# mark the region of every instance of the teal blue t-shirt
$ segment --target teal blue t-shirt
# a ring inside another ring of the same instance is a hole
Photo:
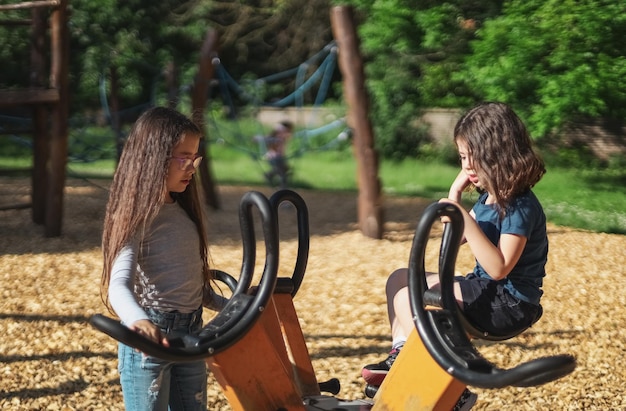
[[[532,191],[528,191],[512,200],[506,210],[505,216],[501,220],[496,206],[485,204],[487,193],[481,195],[473,208],[477,223],[492,243],[497,246],[501,234],[512,234],[526,237],[527,242],[519,260],[507,277],[500,281],[504,282],[506,289],[514,296],[524,301],[538,305],[542,294],[543,277],[545,277],[545,266],[547,261],[548,247],[548,240],[546,230],[546,218],[542,206]],[[474,274],[486,278],[491,278],[477,260]]]

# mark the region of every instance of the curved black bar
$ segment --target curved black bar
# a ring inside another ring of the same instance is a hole
[[[303,279],[308,261],[308,257],[310,244],[310,237],[308,213],[308,209],[305,202],[299,194],[291,190],[284,189],[276,192],[270,198],[270,203],[273,209],[277,212],[281,203],[286,202],[290,203],[295,207],[296,211],[298,234],[298,251],[293,273],[291,279],[293,283],[293,288],[291,292],[293,298],[299,289]]]
[[[268,199],[262,194],[255,191],[250,191],[245,193],[240,201],[239,210],[239,218],[243,249],[243,258],[241,271],[237,286],[233,292],[234,296],[249,289],[253,278],[256,256],[256,243],[254,221],[252,211],[252,207],[256,204],[261,214],[262,222],[269,218],[273,219],[273,225],[276,225],[276,230],[274,234],[277,241],[277,227],[275,219],[271,211],[263,210]]]
[[[91,317],[90,322],[94,327],[112,337],[149,355],[172,361],[189,361],[208,357],[227,348],[239,340],[253,325],[265,308],[271,297],[276,285],[279,256],[278,243],[278,228],[275,213],[267,198],[258,192],[248,192],[241,198],[240,219],[242,226],[242,237],[244,245],[244,260],[242,268],[242,276],[236,284],[233,294],[224,308],[202,330],[198,336],[189,335],[179,339],[169,339],[169,348],[156,343],[132,331],[117,321],[98,314]],[[256,245],[254,235],[254,224],[252,213],[252,206],[257,207],[261,215],[261,223],[265,241],[266,255],[265,266],[259,283],[253,293],[250,288],[254,266]]]
[[[233,293],[237,287],[238,283],[236,279],[234,277],[227,273],[223,271],[215,269],[210,270],[214,276],[215,279],[222,282],[226,284]]]
[[[460,210],[454,205],[447,203],[433,203],[425,210],[416,230],[411,251],[408,282],[411,308],[416,327],[425,346],[435,361],[445,370],[457,379],[469,385],[485,388],[500,388],[511,385],[520,387],[538,385],[555,380],[573,371],[576,365],[575,358],[569,355],[559,355],[532,360],[507,370],[500,369],[482,357],[469,340],[464,326],[468,323],[461,311],[454,296],[454,267],[458,250],[463,233],[463,218]],[[427,290],[426,275],[424,263],[426,245],[433,223],[442,217],[450,219],[440,252],[444,256],[440,260],[439,274],[441,286],[441,310],[426,310],[424,294]]]
[[[89,323],[95,328],[108,335],[116,340],[152,356],[161,358],[172,361],[184,361],[195,360],[202,357],[194,356],[190,356],[188,351],[184,346],[185,342],[192,344],[195,341],[174,341],[174,346],[168,347],[158,344],[123,325],[118,321],[100,314],[96,314],[89,318]]]

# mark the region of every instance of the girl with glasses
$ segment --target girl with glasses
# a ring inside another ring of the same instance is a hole
[[[102,276],[101,293],[105,304],[129,329],[168,347],[168,338],[199,332],[202,327],[202,308],[220,309],[225,300],[211,289],[212,277],[208,262],[208,243],[202,205],[199,198],[194,175],[202,159],[198,154],[201,132],[193,122],[177,111],[157,106],[142,114],[133,127],[127,140],[111,185],[104,223],[102,245],[104,261]],[[204,361],[175,363],[148,356],[120,343],[118,354],[120,378],[126,410],[206,410],[207,369]]]

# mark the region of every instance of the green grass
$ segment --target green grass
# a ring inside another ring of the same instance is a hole
[[[542,203],[549,221],[554,224],[602,232],[626,234],[626,170],[618,167],[607,169],[551,168],[548,163],[548,172],[534,189]],[[416,196],[436,200],[447,195],[448,187],[458,172],[457,167],[437,162],[428,162],[416,160],[407,160],[400,162],[380,161],[379,176],[385,194],[401,196]],[[293,171],[292,185],[298,189],[357,191],[356,165],[350,146],[343,149],[313,152],[307,152],[290,160]],[[249,153],[224,144],[211,144],[210,149],[213,171],[218,184],[249,185],[264,185],[263,172],[268,167],[264,159],[256,159]],[[68,177],[108,178],[112,176],[115,164],[113,160],[97,160],[89,162],[71,161],[68,165]],[[28,157],[3,157],[0,153],[0,174],[26,174],[15,170],[29,168],[32,160]]]
[[[620,168],[583,170],[579,169],[553,168],[548,163],[548,172],[534,189],[544,207],[548,220],[553,224],[602,232],[626,234],[626,170]],[[401,162],[380,161],[379,176],[385,195],[416,196],[436,200],[446,196],[450,185],[459,171],[457,167],[439,162],[427,162],[416,160],[405,160]],[[291,164],[294,170],[293,183],[295,187],[323,190],[357,190],[356,175],[356,164],[350,148],[339,151],[312,152],[291,160]],[[227,147],[212,145],[213,167],[217,180],[222,183],[237,184],[264,184],[262,172],[268,166],[261,160],[256,160],[246,154],[237,153]]]
[[[542,202],[549,221],[559,225],[568,226],[602,232],[626,234],[626,169],[591,170],[569,169],[551,168],[534,190]]]

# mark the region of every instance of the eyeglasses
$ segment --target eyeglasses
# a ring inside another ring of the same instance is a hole
[[[190,166],[193,166],[194,170],[198,168],[203,158],[202,156],[196,156],[192,158],[182,157],[176,157],[172,156],[171,159],[176,160],[178,160],[179,168],[179,169],[184,171],[189,169]]]

